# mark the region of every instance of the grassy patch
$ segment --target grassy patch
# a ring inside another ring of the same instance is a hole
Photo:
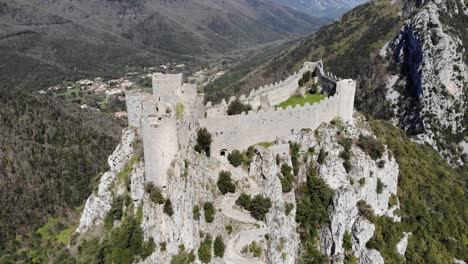
[[[138,162],[139,158],[137,156],[133,156],[128,162],[124,168],[117,174],[117,177],[116,182],[117,186],[124,182],[127,184],[127,181],[129,185],[129,181],[130,179],[129,177],[134,165]]]
[[[268,148],[274,145],[274,143],[272,142],[259,142],[261,143],[257,143],[256,145],[266,148]]]
[[[287,100],[277,105],[276,107],[280,107],[284,109],[288,107],[289,106],[294,107],[298,105],[304,106],[307,103],[311,104],[317,103],[327,97],[325,96],[327,95],[319,94],[306,94],[305,96],[301,97],[297,96],[293,96],[291,97]]]
[[[184,116],[185,108],[185,106],[183,104],[179,103],[176,106],[176,116],[177,120],[182,120]]]

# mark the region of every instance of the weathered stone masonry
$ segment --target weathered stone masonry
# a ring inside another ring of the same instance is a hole
[[[162,74],[158,73],[153,76],[153,95],[137,92],[131,92],[127,94],[127,106],[129,126],[136,128],[142,134],[144,148],[146,180],[162,188],[166,188],[168,173],[172,163],[181,149],[190,147],[190,141],[200,127],[206,127],[213,136],[212,151],[212,156],[216,158],[225,155],[235,149],[242,150],[260,142],[271,142],[279,138],[286,138],[291,137],[298,131],[305,129],[316,129],[322,122],[328,122],[338,117],[347,122],[352,122],[355,89],[357,84],[352,80],[340,80],[331,74],[323,72],[323,66],[321,62],[307,62],[298,72],[281,82],[266,86],[250,92],[249,96],[242,95],[238,98],[244,103],[251,104],[254,110],[240,115],[228,116],[226,112],[228,104],[224,99],[218,106],[208,103],[204,106],[202,94],[197,94],[197,85],[183,83],[183,74]],[[329,97],[314,105],[296,106],[295,108],[277,109],[274,106],[286,100],[298,91],[298,81],[306,71],[314,72],[314,78],[323,92],[329,93]],[[231,97],[229,103],[237,98]]]

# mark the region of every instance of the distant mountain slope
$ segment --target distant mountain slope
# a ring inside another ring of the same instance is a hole
[[[376,58],[380,49],[393,35],[397,34],[405,18],[398,16],[403,4],[397,0],[394,5],[388,0],[381,0],[374,3],[368,3],[358,7],[345,14],[342,19],[325,26],[311,36],[291,45],[274,56],[268,61],[254,68],[246,74],[238,76],[238,80],[222,87],[217,85],[225,79],[231,79],[231,72],[227,72],[224,76],[207,88],[209,99],[213,101],[220,100],[222,90],[229,96],[237,89],[241,93],[245,93],[254,88],[277,81],[299,69],[304,61],[310,60],[314,61],[322,59],[326,68],[340,77],[346,77],[357,78],[377,65],[368,63]],[[359,107],[363,97],[357,96],[356,100]],[[240,64],[240,68],[245,67]],[[359,89],[358,93],[363,90]]]
[[[227,73],[206,89],[209,93],[210,100],[217,101],[221,96],[230,95],[236,91],[241,95],[256,87],[277,81],[294,71],[306,60],[323,60],[326,68],[340,77],[357,79],[358,83],[356,102],[357,108],[376,118],[388,119],[404,129],[408,134],[432,145],[447,158],[456,163],[468,160],[468,111],[466,105],[468,98],[467,80],[468,80],[466,47],[468,46],[468,10],[464,1],[459,0],[437,1],[402,1],[380,0],[362,5],[345,14],[341,20],[326,26],[308,38],[285,50],[262,65],[253,68],[249,73],[236,77],[237,81],[231,81],[229,86],[224,81],[237,74]]]
[[[0,2],[0,77],[3,84],[20,84],[27,87],[38,86],[46,82],[51,83],[59,81],[67,76],[110,74],[124,70],[124,65],[132,66],[153,65],[168,61],[180,61],[193,64],[196,59],[188,55],[198,55],[235,49],[247,44],[259,43],[306,34],[318,29],[325,21],[267,2],[256,0],[194,1],[130,0],[42,1],[30,1],[22,0],[4,1]]]
[[[360,4],[368,1],[366,0],[271,0],[275,3],[292,8],[292,9],[296,10],[315,16],[327,18],[332,19],[340,17],[344,13],[355,7]]]

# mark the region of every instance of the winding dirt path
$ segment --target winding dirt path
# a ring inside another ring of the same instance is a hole
[[[225,264],[238,264],[242,263],[257,264],[264,264],[264,261],[247,258],[243,257],[241,253],[242,248],[247,245],[252,243],[254,241],[259,241],[264,238],[264,236],[267,232],[266,228],[259,228],[257,229],[253,229],[243,230],[236,234],[233,238],[229,240],[224,258]]]

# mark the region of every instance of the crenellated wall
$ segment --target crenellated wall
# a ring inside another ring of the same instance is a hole
[[[282,81],[267,85],[251,91],[248,95],[243,94],[237,98],[234,96],[230,97],[228,101],[223,100],[220,104],[214,105],[210,101],[206,105],[206,111],[207,117],[214,117],[227,115],[226,111],[229,104],[234,100],[238,99],[245,104],[251,105],[253,109],[269,109],[287,100],[297,92],[299,87],[298,83],[305,72],[310,71],[315,73],[317,81],[322,88],[322,92],[327,94],[332,95],[336,92],[336,83],[340,80],[336,76],[323,70],[323,65],[321,61],[316,62],[305,62],[302,68],[297,72]]]
[[[238,98],[243,102],[251,104],[254,110],[239,115],[227,116],[226,112],[228,104],[225,99],[220,104],[213,106],[208,102],[204,107],[203,102],[204,95],[197,93],[197,86],[193,84],[182,84],[182,74],[172,75],[154,74],[153,79],[153,95],[140,92],[128,92],[126,96],[129,126],[139,128],[143,138],[146,180],[152,182],[157,186],[163,188],[167,185],[168,171],[174,159],[180,152],[189,146],[197,127],[207,127],[213,137],[212,152],[213,157],[219,156],[222,150],[231,151],[235,149],[244,150],[250,146],[258,143],[275,141],[278,137],[287,138],[304,129],[316,129],[322,122],[329,122],[338,116],[347,122],[352,122],[355,89],[356,83],[352,80],[339,80],[331,74],[325,73],[321,62],[309,63],[304,64],[301,70],[283,81],[251,91],[248,97],[243,95]],[[314,72],[322,87],[326,86],[333,90],[329,97],[316,104],[276,109],[274,106],[286,100],[297,92],[299,80],[307,70]],[[231,97],[228,102],[236,101],[236,97]],[[279,151],[284,151],[284,147]]]
[[[329,122],[336,117],[341,117],[344,121],[351,122],[352,118],[355,88],[355,82],[352,80],[343,80],[336,83],[339,88],[334,95],[327,98],[316,104],[310,105],[291,107],[284,109],[274,109],[254,111],[233,116],[222,116],[210,117],[199,120],[200,127],[205,127],[209,130],[213,137],[212,150],[213,155],[218,155],[223,150],[232,151],[233,149],[244,150],[250,146],[262,142],[270,142],[275,140],[279,137],[288,137],[303,129],[316,129],[322,122]]]

